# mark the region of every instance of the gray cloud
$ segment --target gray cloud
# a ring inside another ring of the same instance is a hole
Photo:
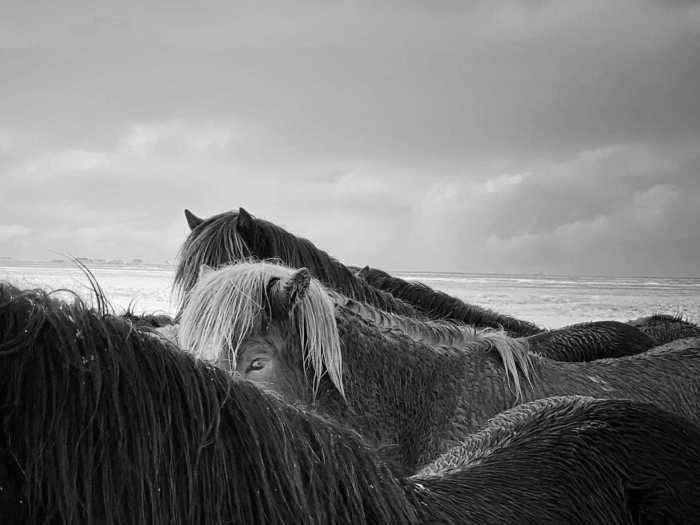
[[[190,206],[203,215],[244,205],[254,214],[276,221],[349,262],[405,269],[670,273],[697,273],[698,240],[692,226],[697,223],[700,117],[696,93],[700,80],[700,8],[691,2],[448,2],[396,2],[379,6],[375,2],[221,3],[195,11],[183,4],[160,11],[126,3],[107,9],[79,3],[60,7],[46,2],[13,10],[3,6],[0,27],[0,179],[0,252],[43,258],[48,248],[114,258],[122,252],[157,259],[171,258],[186,232],[181,209]]]

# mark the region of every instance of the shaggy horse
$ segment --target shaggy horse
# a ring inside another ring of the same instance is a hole
[[[700,475],[692,466],[668,460],[679,453],[695,456],[700,448],[697,432],[683,418],[677,417],[675,428],[683,434],[689,449],[671,449],[660,439],[658,448],[649,440],[648,462],[635,460],[628,455],[632,452],[621,438],[633,435],[664,436],[670,429],[666,416],[658,421],[645,417],[655,409],[649,405],[620,400],[596,400],[578,397],[557,397],[523,404],[496,416],[483,428],[414,476],[423,484],[429,479],[449,480],[459,486],[459,479],[477,464],[480,469],[478,482],[482,488],[497,486],[505,508],[512,494],[517,494],[522,490],[530,493],[535,501],[549,500],[568,508],[571,504],[583,509],[582,521],[590,519],[588,512],[594,512],[600,495],[600,487],[605,487],[605,477],[591,477],[585,465],[590,458],[628,456],[630,460],[626,467],[631,478],[648,480],[638,485],[627,484],[620,492],[635,510],[628,516],[613,519],[603,513],[595,517],[597,523],[674,523],[697,522],[700,505],[697,481]],[[470,514],[479,523],[544,523],[535,509],[527,508],[508,515]],[[560,490],[559,483],[570,476],[587,486],[574,493]],[[542,464],[525,465],[521,462],[521,456],[542,458]],[[450,501],[440,494],[433,500],[438,508]],[[675,485],[683,484],[687,500],[679,496]],[[502,461],[513,469],[506,474],[499,468]],[[552,457],[557,457],[562,470],[552,468]],[[562,517],[560,523],[574,523],[580,520]],[[609,464],[597,464],[602,469],[616,468]],[[619,496],[611,494],[607,497],[614,499]],[[563,470],[567,472],[564,478],[560,477]]]
[[[183,347],[205,358],[212,359],[277,392],[290,401],[306,403],[352,427],[379,446],[409,472],[429,462],[498,413],[521,401],[560,395],[584,395],[603,398],[623,398],[654,403],[664,409],[697,422],[700,414],[700,352],[695,348],[677,350],[657,349],[633,356],[580,363],[558,362],[529,354],[527,344],[493,331],[474,333],[474,341],[455,347],[426,345],[401,334],[380,329],[343,306],[334,304],[330,295],[305,269],[295,270],[268,263],[242,263],[206,273],[192,291],[182,315],[178,338]]]
[[[529,351],[550,359],[573,362],[632,355],[648,350],[656,345],[654,341],[640,330],[626,323],[615,321],[597,321],[572,325],[560,329],[550,330],[519,339],[528,345]],[[447,321],[418,319],[390,313],[338,295],[333,295],[335,304],[339,303],[384,330],[401,332],[413,339],[430,345],[449,346],[459,346],[473,339],[475,331],[473,327]]]
[[[66,304],[41,291],[23,291],[0,284],[0,522],[7,523],[291,524],[436,523],[686,523],[699,515],[700,432],[686,421],[646,404],[573,398],[528,405],[502,415],[471,440],[460,466],[454,463],[460,452],[451,450],[443,476],[439,466],[407,479],[397,479],[358,436],[332,422],[289,405],[151,335],[139,331],[127,320],[83,307],[82,303]]]
[[[225,212],[204,220],[185,210],[186,218],[191,231],[180,250],[173,288],[178,295],[183,307],[187,292],[196,284],[200,267],[204,265],[215,267],[252,258],[259,259],[277,259],[291,267],[307,267],[311,269],[315,277],[331,288],[346,296],[372,304],[387,311],[414,316],[420,315],[417,309],[387,293],[370,286],[362,279],[357,278],[351,270],[318,248],[309,240],[297,237],[278,226],[265,220],[254,218],[241,207],[238,212]]]
[[[381,270],[365,266],[355,274],[374,287],[390,293],[395,297],[412,305],[432,318],[447,319],[478,327],[503,328],[512,336],[528,336],[545,331],[533,323],[495,312],[479,306],[466,303],[441,291],[435,290],[420,282],[410,282],[393,276]]]
[[[681,316],[676,316],[664,314],[658,314],[650,316],[636,319],[628,322],[630,325],[636,327],[647,335],[659,345],[664,344],[677,339],[692,337],[700,337],[700,326],[686,320]]]

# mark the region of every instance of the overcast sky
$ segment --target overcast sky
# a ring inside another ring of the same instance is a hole
[[[700,276],[700,4],[689,1],[614,0],[500,1],[223,1],[192,9],[191,2],[171,2],[168,9],[151,9],[134,2],[14,2],[0,6],[0,255],[43,260],[62,252],[78,256],[162,261],[173,258],[188,232],[182,211],[186,206],[203,217],[240,206],[312,241],[347,264],[368,264],[392,270]]]

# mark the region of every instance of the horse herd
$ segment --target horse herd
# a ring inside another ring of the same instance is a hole
[[[700,327],[676,317],[659,315],[624,323],[604,320],[553,330],[466,303],[418,283],[404,281],[377,269],[345,266],[309,242],[241,209],[204,219],[185,211],[191,231],[181,248],[173,288],[180,304],[176,318],[112,314],[96,284],[97,307],[89,307],[76,297],[71,303],[43,290],[21,290],[9,283],[0,283],[0,523],[566,523],[579,524],[700,523]]]

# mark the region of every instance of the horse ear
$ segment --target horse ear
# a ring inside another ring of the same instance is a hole
[[[367,264],[366,266],[362,268],[356,273],[356,277],[364,279],[369,271],[370,271],[370,268]]]
[[[309,270],[305,268],[301,268],[295,272],[286,280],[275,280],[275,286],[267,289],[268,299],[270,303],[273,318],[281,319],[286,318],[290,313],[293,307],[304,298],[309,288],[311,277]]]
[[[198,275],[198,280],[200,280],[204,277],[210,273],[214,271],[214,268],[206,264],[201,264],[199,268]]]
[[[305,268],[301,268],[294,273],[286,282],[282,290],[282,298],[284,303],[290,308],[303,299],[307,292],[310,284],[311,276],[309,270]]]
[[[186,209],[184,211],[187,222],[191,230],[193,230],[204,221],[200,218],[193,214],[190,210]]]
[[[236,223],[238,228],[243,231],[252,229],[253,223],[253,218],[244,208],[240,207],[239,209],[237,223]]]

